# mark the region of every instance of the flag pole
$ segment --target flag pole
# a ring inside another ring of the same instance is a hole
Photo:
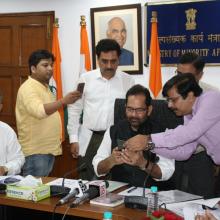
[[[53,27],[59,28],[59,18],[55,18],[55,21],[53,25],[55,26]]]
[[[81,15],[80,17],[81,19],[80,24],[81,28],[82,26],[86,26],[85,15]]]

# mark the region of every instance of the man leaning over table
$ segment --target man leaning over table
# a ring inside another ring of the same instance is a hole
[[[182,161],[176,161],[175,166],[175,171],[174,178],[175,184],[177,188],[190,193],[199,195],[207,197],[213,197],[214,193],[215,183],[214,170],[213,163],[211,157],[207,155],[207,153],[205,149],[202,145],[198,145],[196,150],[188,160]],[[205,60],[197,54],[192,52],[189,52],[182,55],[179,60],[177,65],[176,74],[192,73],[200,86],[203,90],[203,92],[210,90],[218,90],[218,89],[206,83],[202,82],[202,78],[204,74]]]
[[[220,164],[220,152],[219,148],[220,144],[220,138],[219,134],[220,128],[220,92],[211,90],[203,93],[201,88],[196,81],[193,75],[189,73],[190,74],[183,74],[175,76],[166,83],[163,89],[163,95],[167,97],[168,105],[178,116],[184,116],[184,124],[179,126],[175,129],[171,129],[161,133],[148,135],[139,135],[128,140],[126,146],[128,149],[136,151],[146,149],[147,143],[153,143],[154,147],[153,151],[164,156],[178,160],[187,160],[195,151],[199,143],[206,148],[208,156],[210,155],[215,164]]]

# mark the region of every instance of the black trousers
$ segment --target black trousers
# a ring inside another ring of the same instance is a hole
[[[82,157],[80,156],[78,159],[78,165],[79,167],[82,163],[86,163],[86,169],[83,170],[79,172],[79,178],[85,180],[93,180],[98,178],[96,177],[92,163],[92,161],[97,152],[98,149],[102,141],[104,134],[103,135],[104,131],[102,134],[98,134],[93,132],[93,134],[92,136],[85,155],[86,156]]]
[[[7,220],[6,209],[6,207],[1,205],[0,208],[0,219],[3,220]]]
[[[176,188],[190,193],[203,196],[206,198],[210,198],[215,196],[214,193],[215,186],[214,169],[213,162],[211,158],[207,155],[206,151],[202,151],[202,152],[195,154],[194,154],[186,161],[176,161],[175,165],[174,182]]]

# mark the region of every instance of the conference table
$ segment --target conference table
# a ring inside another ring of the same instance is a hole
[[[113,220],[140,220],[144,217],[146,212],[139,210],[127,208],[123,204],[113,208],[109,207],[94,205],[88,202],[84,202],[86,203],[82,204],[75,208],[70,208],[67,213],[69,219],[78,219],[78,217],[85,219],[103,219],[103,213],[106,211],[111,211],[113,215]],[[20,214],[25,213],[27,209],[31,213],[36,213],[40,211],[41,216],[45,213],[48,217],[45,219],[51,219],[51,218],[55,205],[60,198],[58,197],[52,197],[36,202],[25,200],[10,198],[5,195],[0,194],[0,205],[6,207],[9,213],[14,212],[15,208],[20,210]],[[63,205],[56,208],[56,214],[58,213],[62,215],[64,214],[68,207],[67,205]],[[56,178],[45,177],[47,178],[43,178],[43,182],[46,183]],[[23,217],[16,215],[16,219],[20,219]],[[22,212],[21,210],[26,210]],[[32,217],[28,219],[33,219]],[[38,219],[43,219],[42,217]],[[72,216],[72,218],[69,217]]]

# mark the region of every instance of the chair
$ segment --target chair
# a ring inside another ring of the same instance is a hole
[[[169,109],[165,100],[152,100],[152,104],[153,108],[150,118],[152,123],[152,133],[157,133],[165,131],[168,127],[168,129],[172,129],[183,123],[183,118],[181,117],[177,117],[174,112]],[[125,109],[125,99],[117,99],[115,100],[114,113],[114,124],[115,124],[119,123],[117,122],[126,118]],[[179,184],[183,187],[182,185],[185,185],[185,181],[186,175],[182,173],[182,177],[180,181],[180,179],[176,179],[174,175],[170,180],[160,182],[160,189],[166,190],[175,189],[178,183]]]

